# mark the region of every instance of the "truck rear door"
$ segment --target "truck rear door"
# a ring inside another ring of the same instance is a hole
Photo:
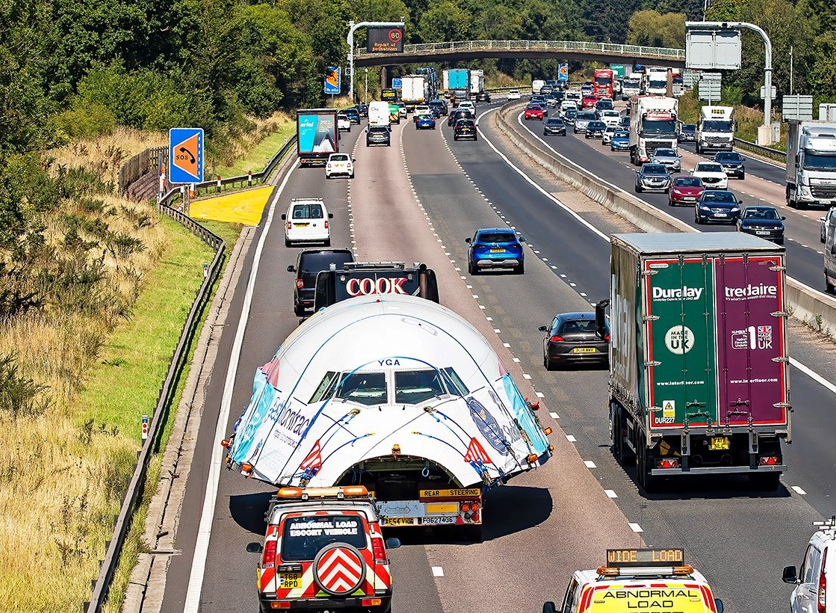
[[[787,353],[783,312],[784,271],[782,258],[778,254],[762,256],[742,256],[718,258],[715,264],[717,283],[718,386],[719,416],[722,424],[747,425],[751,415],[753,425],[768,425],[781,426],[787,424]]]
[[[646,318],[646,343],[645,353],[646,367],[645,388],[651,429],[657,429],[702,426],[717,422],[714,316],[714,274],[712,260],[699,257],[680,259],[646,259],[643,266],[646,281],[643,301]]]

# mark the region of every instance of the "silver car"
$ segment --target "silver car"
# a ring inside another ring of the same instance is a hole
[[[836,226],[836,207],[831,207],[828,211],[825,216],[820,218],[820,239],[822,243],[825,243],[827,234],[827,228],[830,224]]]
[[[677,172],[681,171],[681,158],[676,149],[670,148],[662,148],[655,150],[650,161],[653,163],[663,164],[670,172]]]
[[[575,119],[573,132],[576,134],[581,133],[585,133],[588,125],[591,121],[597,121],[595,113],[592,111],[579,111]]]

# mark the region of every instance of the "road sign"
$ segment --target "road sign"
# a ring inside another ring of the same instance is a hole
[[[813,119],[813,97],[810,95],[784,95],[782,101],[782,117],[785,121],[790,119],[808,121]]]
[[[404,26],[398,26],[368,27],[367,34],[367,53],[402,53],[404,49]]]
[[[333,66],[326,67],[326,72],[324,82],[324,93],[328,95],[339,95],[341,92],[341,68]]]
[[[393,78],[392,81],[392,88],[397,89],[401,89],[402,87],[402,79],[400,78]]]
[[[720,101],[721,97],[721,91],[722,75],[719,73],[703,73],[698,85],[698,96],[700,100],[716,101]]]
[[[690,88],[696,84],[700,78],[702,73],[699,71],[688,69],[684,69],[682,73],[683,81],[683,86]]]
[[[557,80],[560,82],[568,82],[569,74],[568,63],[560,63],[558,69]]]
[[[771,86],[771,93],[770,98],[775,99],[777,95],[777,90],[775,85]],[[765,99],[765,86],[761,86],[760,89],[760,97],[761,99]]]
[[[204,132],[202,128],[172,128],[169,132],[169,182],[174,183],[199,183],[203,181],[204,167]]]
[[[690,24],[686,24],[686,67],[696,69],[740,69],[741,63],[741,34],[739,30],[733,29],[699,29],[699,21],[691,28]]]

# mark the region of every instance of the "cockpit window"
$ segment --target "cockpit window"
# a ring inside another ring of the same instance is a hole
[[[373,373],[364,372],[345,375],[337,391],[336,397],[368,406],[388,403],[388,398],[385,373]]]
[[[460,396],[465,396],[469,394],[469,390],[463,381],[452,367],[442,368],[441,370],[447,381],[448,388],[451,392],[457,392]]]
[[[441,374],[435,370],[422,370],[418,371],[398,371],[394,372],[395,380],[395,403],[418,404],[447,393]]]
[[[325,375],[316,389],[308,403],[311,404],[332,397],[340,378],[339,373],[328,371]]]

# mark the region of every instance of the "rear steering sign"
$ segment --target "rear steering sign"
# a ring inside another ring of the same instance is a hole
[[[174,183],[203,183],[204,167],[204,131],[200,128],[171,128],[169,134],[169,182]]]

